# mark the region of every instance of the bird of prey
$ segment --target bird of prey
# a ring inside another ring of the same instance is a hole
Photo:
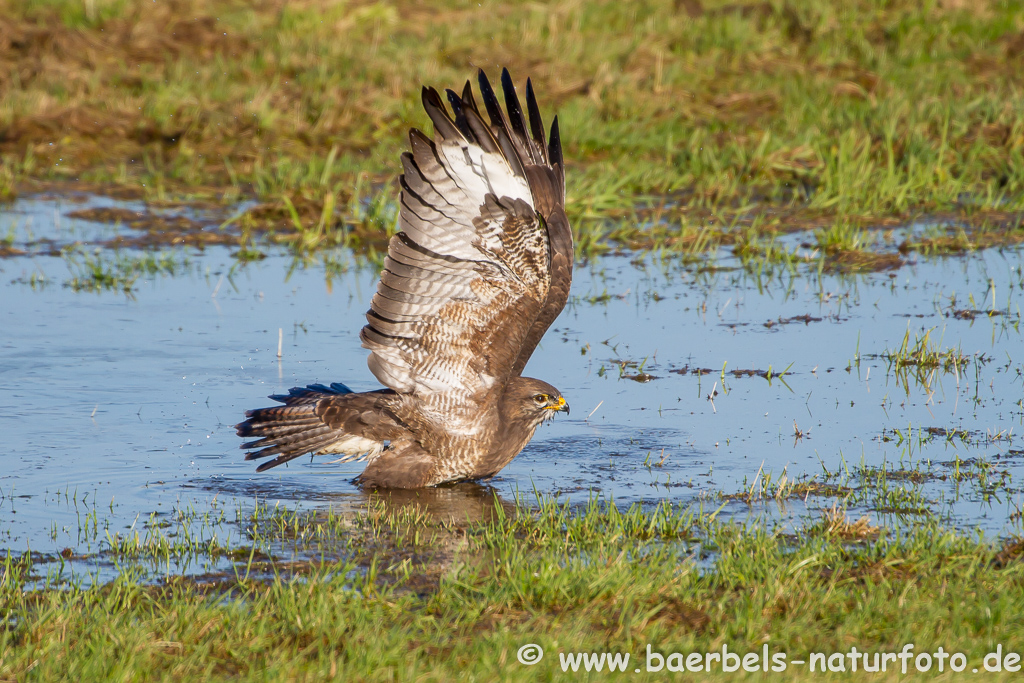
[[[421,99],[435,130],[433,139],[416,129],[409,131],[410,151],[402,155],[400,231],[390,239],[383,271],[360,335],[371,372],[387,388],[357,394],[340,383],[295,388],[270,398],[285,405],[248,411],[237,435],[257,438],[242,445],[247,460],[277,456],[256,468],[260,472],[308,453],[341,455],[340,461],[367,461],[356,482],[370,488],[416,488],[493,476],[520,453],[543,421],[570,408],[558,389],[543,381],[520,376],[532,353],[567,301],[573,266],[573,240],[565,209],[564,165],[556,116],[547,139],[531,81],[526,84],[527,119],[507,69],[502,71],[503,108],[482,69],[477,78],[487,119],[482,115],[468,80],[461,95],[447,89],[450,114],[436,89],[423,87]]]

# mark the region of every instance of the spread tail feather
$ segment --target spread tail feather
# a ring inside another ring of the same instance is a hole
[[[242,444],[241,448],[247,450],[245,460],[254,460],[272,456],[277,457],[259,465],[256,472],[261,472],[309,453],[340,453],[344,456],[334,462],[346,462],[365,459],[368,455],[381,452],[385,444],[350,432],[333,424],[330,418],[333,399],[349,396],[358,397],[347,386],[335,382],[329,387],[317,384],[302,388],[292,388],[287,395],[274,395],[269,397],[286,405],[246,411],[246,421],[236,425],[236,433],[241,437],[258,437]]]

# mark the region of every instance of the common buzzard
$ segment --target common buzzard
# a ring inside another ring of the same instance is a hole
[[[544,381],[520,376],[536,346],[567,301],[573,265],[573,241],[565,210],[564,166],[556,117],[547,140],[531,82],[526,85],[527,123],[509,72],[503,69],[501,81],[507,113],[503,109],[482,69],[477,76],[489,123],[485,122],[468,81],[461,96],[448,89],[449,114],[436,90],[424,87],[421,100],[435,128],[433,141],[417,129],[410,130],[410,151],[402,155],[400,231],[391,238],[383,271],[360,337],[369,350],[368,367],[386,389],[355,394],[343,384],[313,385],[270,397],[285,405],[248,411],[236,433],[257,439],[243,444],[247,460],[276,456],[256,469],[260,472],[306,454],[342,454],[340,461],[367,461],[357,482],[369,487],[414,488],[492,476],[508,464],[529,442],[539,424],[570,407],[557,389]]]

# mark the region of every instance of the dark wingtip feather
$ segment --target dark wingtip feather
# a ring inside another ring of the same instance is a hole
[[[485,73],[480,69],[478,73],[478,79],[483,99],[487,110],[491,125],[491,133],[494,137],[497,146],[502,154],[512,167],[514,173],[521,177],[525,177],[525,171],[523,165],[528,153],[524,148],[520,153],[521,142],[517,140],[519,136],[509,129],[508,119],[505,115]]]
[[[558,125],[558,118],[556,114],[551,127],[550,139],[548,145],[548,151],[549,163],[553,166],[557,164],[561,166],[564,174],[564,165]]]
[[[471,86],[471,82],[467,80],[464,86],[461,98],[465,107],[465,108],[477,111],[477,107]]]
[[[504,128],[503,115],[498,100],[486,74],[483,69],[479,69],[478,74],[478,81],[481,91],[481,95],[484,101],[492,126],[499,129]]]
[[[510,74],[507,68],[503,68],[501,79],[506,108],[508,112],[510,123],[513,129],[522,139],[524,143],[528,136],[526,125],[521,106]]]
[[[471,142],[477,142],[476,136],[467,119],[463,101],[453,90],[447,88],[446,92],[447,98],[455,116],[455,124],[466,139]]]
[[[531,79],[527,78],[527,83],[526,94],[527,106],[532,137],[537,146],[542,152],[546,152],[546,141],[543,123]]]
[[[451,118],[438,92],[432,87],[423,86],[422,95],[422,103],[437,132],[445,139],[456,138],[462,134],[456,124]]]
[[[443,102],[437,90],[429,86],[423,86],[421,93],[422,104],[429,114],[432,109],[437,109],[444,110]]]
[[[462,109],[462,101],[458,94],[451,89],[446,89],[445,91],[448,101],[456,116],[458,116]]]
[[[487,152],[492,153],[501,153],[501,146],[490,127],[483,121],[473,94],[471,83],[467,80],[463,89],[460,103],[463,120],[470,132],[473,140]]]

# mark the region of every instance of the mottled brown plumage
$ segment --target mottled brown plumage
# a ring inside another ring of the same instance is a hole
[[[572,272],[573,243],[565,210],[564,167],[556,117],[547,141],[531,82],[527,81],[527,123],[507,69],[502,74],[505,113],[482,70],[478,79],[488,120],[484,121],[468,81],[461,96],[447,90],[450,114],[435,89],[423,88],[422,101],[435,129],[433,140],[414,128],[410,133],[410,151],[402,155],[400,232],[391,239],[381,278],[360,336],[369,353],[368,367],[387,389],[355,394],[342,384],[292,389],[287,396],[271,396],[285,405],[251,411],[237,429],[239,435],[259,437],[244,444],[249,459],[277,456],[257,468],[259,472],[307,453],[342,455],[341,461],[367,460],[359,482],[372,487],[413,488],[492,476],[508,464],[531,439],[538,424],[569,407],[557,388],[520,375],[539,341],[567,302]]]

